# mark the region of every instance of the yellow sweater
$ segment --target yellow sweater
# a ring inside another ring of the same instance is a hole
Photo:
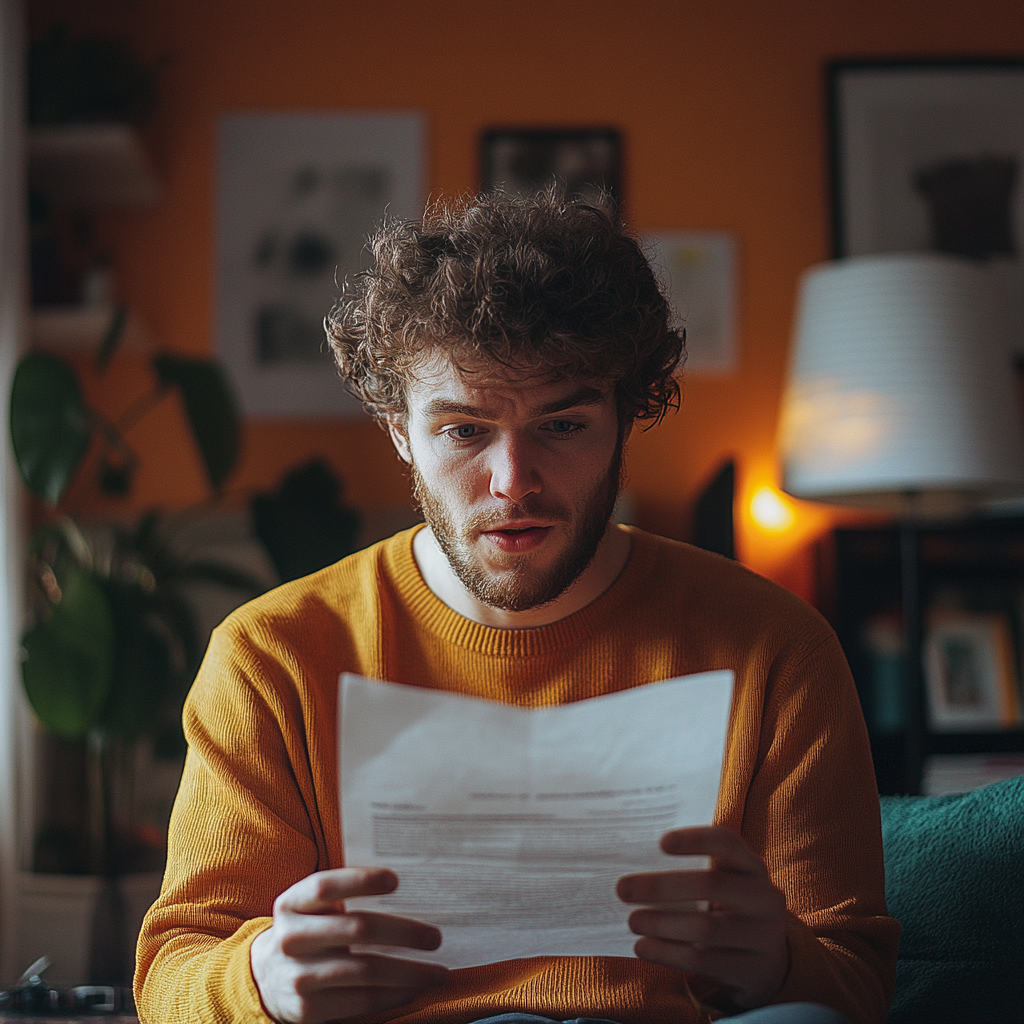
[[[170,827],[168,863],[161,896],[146,917],[138,948],[136,995],[142,1020],[154,1024],[267,1021],[249,966],[250,941],[271,923],[272,903],[279,893],[311,872],[344,865],[338,797],[336,736],[338,676],[343,670],[396,682],[455,691],[523,706],[560,704],[704,670],[734,669],[736,685],[716,822],[740,830],[787,896],[792,967],[776,1002],[807,1000],[831,1005],[859,1022],[883,1022],[892,992],[899,928],[885,910],[878,802],[861,711],[841,650],[828,625],[796,597],[728,560],[632,529],[633,551],[621,577],[594,603],[557,623],[528,630],[504,630],[478,625],[447,608],[425,585],[413,559],[410,530],[305,579],[285,585],[236,611],[217,630],[184,710],[189,752]],[[560,1019],[588,1016],[640,1024],[684,1024],[698,1019],[683,973],[630,958],[535,957],[454,971],[448,984],[405,1007],[366,1020],[456,1024],[515,1009]],[[713,1006],[717,993],[691,978],[693,990]]]

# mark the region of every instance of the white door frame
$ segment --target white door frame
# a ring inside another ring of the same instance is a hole
[[[24,529],[22,493],[7,438],[8,404],[12,374],[23,345],[27,316],[27,251],[24,140],[24,72],[25,38],[23,0],[0,0],[0,433],[3,439],[0,451],[0,981],[13,981],[27,965],[15,963],[18,906],[17,877],[26,836],[19,817],[19,788],[30,784],[27,747],[28,717],[20,683],[18,657],[19,637],[22,626]]]

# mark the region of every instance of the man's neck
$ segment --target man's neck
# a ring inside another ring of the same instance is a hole
[[[615,524],[610,523],[591,562],[577,580],[558,598],[541,606],[523,611],[509,611],[492,607],[478,600],[463,584],[454,572],[429,527],[417,532],[413,544],[413,554],[420,572],[429,589],[451,609],[475,622],[495,628],[516,629],[534,628],[556,622],[584,608],[603,594],[619,576],[628,561],[632,542],[628,532]]]

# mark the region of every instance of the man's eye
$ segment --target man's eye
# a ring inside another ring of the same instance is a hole
[[[567,434],[572,433],[579,429],[579,424],[568,420],[556,420],[550,422],[549,429],[556,434]]]
[[[474,425],[465,424],[449,429],[446,433],[454,439],[463,440],[470,439],[476,435],[477,429]]]

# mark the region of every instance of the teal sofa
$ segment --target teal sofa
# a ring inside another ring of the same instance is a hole
[[[889,1024],[1016,1024],[1024,1023],[1024,777],[1017,777],[964,795],[937,797],[883,797],[881,801],[888,909],[902,925],[895,996],[888,1019]]]

